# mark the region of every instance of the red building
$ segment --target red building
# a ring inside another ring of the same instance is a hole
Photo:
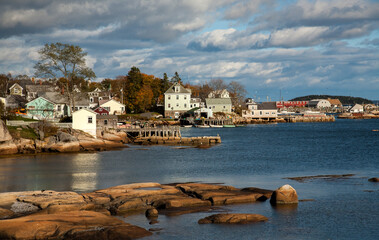
[[[108,112],[105,108],[99,107],[98,107],[93,111],[99,114],[100,115],[109,115],[109,110]]]
[[[293,107],[305,107],[308,103],[308,101],[277,101],[276,104],[277,108],[282,108],[286,107],[284,108]]]

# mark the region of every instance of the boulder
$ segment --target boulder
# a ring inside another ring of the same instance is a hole
[[[39,207],[36,206],[30,203],[20,202],[17,201],[13,203],[11,207],[11,211],[18,215],[25,215],[37,212],[40,210]]]
[[[20,138],[22,139],[14,140],[14,142],[17,146],[18,150],[18,152],[22,154],[23,153],[34,153],[36,152],[36,148],[35,141],[31,139],[26,139]]]
[[[368,181],[373,182],[379,182],[379,178],[375,178],[377,177],[368,179]]]
[[[283,186],[274,191],[271,197],[270,202],[272,205],[283,204],[297,204],[298,202],[298,196],[296,190],[291,186],[287,184]]]
[[[0,142],[0,155],[7,155],[14,154],[18,153],[18,149],[16,144],[11,141],[7,141],[5,142]]]
[[[242,224],[260,222],[264,222],[268,220],[268,218],[262,215],[256,214],[247,214],[237,213],[233,213],[231,214],[217,214],[209,216],[198,221],[199,224],[207,224],[211,223],[220,224]]]
[[[120,136],[106,132],[106,133],[103,134],[101,138],[105,140],[117,142],[122,142],[123,140]]]
[[[13,139],[9,132],[5,123],[1,120],[0,121],[0,143],[2,142],[11,141]]]
[[[78,141],[78,139],[72,135],[71,134],[60,131],[57,134],[57,142],[67,143],[70,142],[74,142]]]
[[[53,144],[49,145],[46,146],[46,151],[51,152],[79,152],[81,148],[80,147],[79,142],[58,142],[57,144]]]
[[[65,212],[57,214],[35,214],[14,219],[2,220],[0,222],[0,239],[133,239],[140,238],[152,235],[152,233],[142,228],[128,224],[116,218],[99,213],[87,211],[73,211],[71,212]]]
[[[157,218],[158,216],[158,210],[154,208],[153,208],[146,210],[145,215],[147,218]]]

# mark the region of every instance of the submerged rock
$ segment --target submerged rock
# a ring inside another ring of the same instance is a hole
[[[211,223],[220,224],[243,224],[259,222],[264,222],[268,220],[268,218],[262,215],[256,214],[247,214],[237,213],[233,213],[231,214],[217,214],[209,216],[198,221],[199,224],[207,224]]]
[[[147,218],[157,218],[158,216],[158,210],[154,208],[153,208],[146,210],[145,215]]]
[[[270,202],[272,205],[283,204],[297,204],[298,202],[298,196],[296,190],[291,186],[287,184],[283,186],[274,191],[271,197]]]
[[[379,182],[379,178],[375,178],[377,177],[368,179],[368,181],[373,182]]]

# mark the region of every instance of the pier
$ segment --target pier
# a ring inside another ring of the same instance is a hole
[[[184,145],[207,146],[221,143],[221,138],[219,135],[215,136],[190,137],[181,137],[180,126],[159,126],[157,127],[131,128],[121,129],[121,131],[126,132],[127,136],[131,139],[133,143],[146,145],[149,144],[157,144],[180,145]]]

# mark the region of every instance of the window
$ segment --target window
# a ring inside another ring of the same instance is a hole
[[[187,98],[187,96],[184,96],[184,100],[188,99]]]
[[[179,95],[176,95],[176,99],[179,100]]]
[[[91,104],[93,102],[93,98],[91,96],[90,100]]]
[[[171,106],[169,102],[168,107],[169,109]]]
[[[223,106],[224,110],[226,107],[227,106]]]
[[[104,120],[104,125],[108,125],[108,120]]]
[[[260,115],[262,115],[262,111],[260,111]]]
[[[168,97],[168,100],[172,99],[171,98],[170,94]]]
[[[194,105],[190,105],[191,109],[193,106]]]
[[[179,86],[176,86],[175,88],[175,92],[179,92]]]
[[[92,116],[89,116],[88,119],[88,123],[92,124],[93,121]]]
[[[184,108],[187,108],[187,104],[184,104]]]
[[[179,107],[179,103],[178,104],[177,102],[176,107]]]
[[[213,106],[213,109],[215,109],[215,106]]]
[[[61,111],[61,105],[58,105],[57,107],[57,111]]]

